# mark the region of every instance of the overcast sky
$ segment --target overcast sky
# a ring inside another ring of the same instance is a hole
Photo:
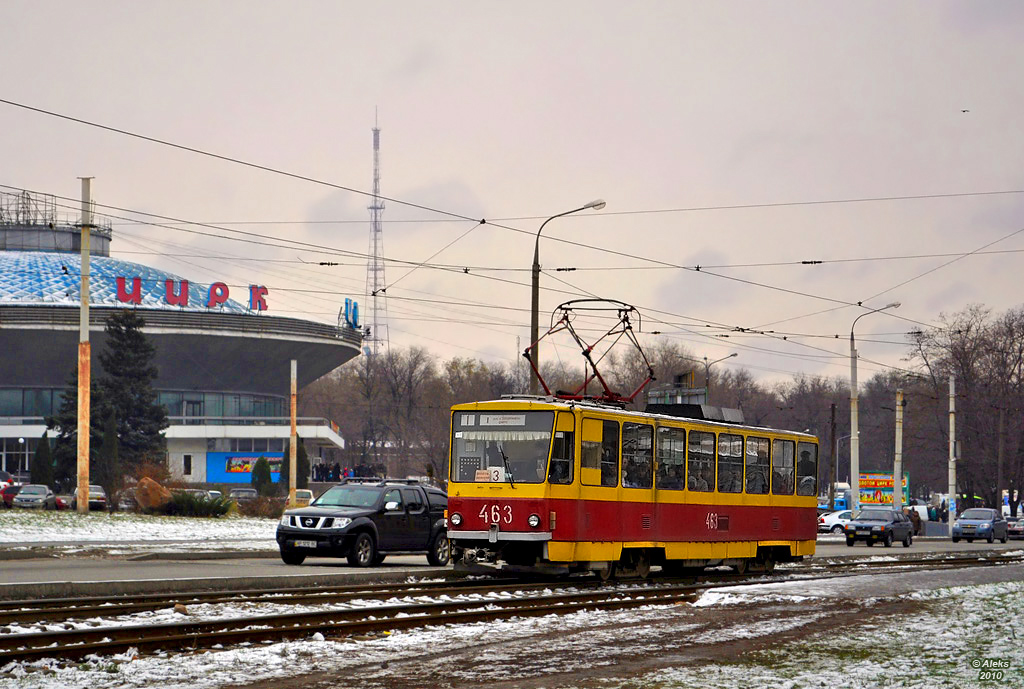
[[[977,302],[999,312],[1019,305],[1024,239],[1024,225],[1024,193],[819,204],[808,202],[1024,190],[1024,3],[618,2],[59,2],[6,0],[0,6],[2,86],[0,98],[357,190],[371,190],[374,117],[381,128],[381,180],[385,258],[470,268],[453,272],[389,262],[386,267],[390,344],[423,345],[438,355],[512,362],[528,340],[533,237],[544,219],[602,197],[608,206],[550,222],[540,241],[542,324],[560,302],[589,295],[619,299],[641,310],[645,345],[665,339],[685,344],[697,356],[740,355],[726,362],[770,381],[801,373],[847,376],[849,326],[863,310],[899,300],[898,318],[876,313],[856,325],[862,358],[899,366],[906,351],[902,334]],[[77,199],[80,175],[94,176],[93,197],[114,223],[113,255],[172,271],[190,280],[267,285],[270,313],[334,322],[346,296],[360,301],[364,317],[370,200],[364,195],[200,155],[0,103],[0,184]],[[193,229],[227,237],[229,228],[255,233],[271,244],[299,240],[324,249],[279,248],[182,232],[189,226],[151,227],[133,222],[140,211],[218,226]],[[576,347],[542,349],[542,356],[579,368]],[[503,229],[399,204],[399,200],[520,230]],[[723,337],[731,326],[790,333]],[[928,273],[960,254],[984,248],[1002,253],[969,256]],[[862,379],[882,368],[864,361]],[[335,261],[340,266],[309,266],[300,262]]]

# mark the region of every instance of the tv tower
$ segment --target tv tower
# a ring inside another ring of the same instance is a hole
[[[375,125],[373,129],[373,171],[372,202],[369,206],[371,221],[367,269],[365,303],[371,310],[364,322],[370,327],[369,334],[363,341],[369,346],[366,354],[377,355],[382,345],[389,350],[389,337],[387,321],[387,309],[385,271],[383,256],[383,234],[381,220],[384,204],[380,196],[380,174],[379,159],[380,133],[375,114]]]

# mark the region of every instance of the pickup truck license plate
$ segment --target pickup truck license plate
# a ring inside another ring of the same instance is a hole
[[[300,548],[317,548],[317,541],[303,540],[294,540],[294,546]]]

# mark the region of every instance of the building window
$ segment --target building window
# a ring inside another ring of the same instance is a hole
[[[187,476],[191,476],[192,472],[192,454],[184,454],[183,457],[183,475]]]

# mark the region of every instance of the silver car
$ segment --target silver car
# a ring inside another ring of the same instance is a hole
[[[56,496],[50,488],[41,484],[29,484],[22,487],[18,494],[13,498],[12,507],[43,509],[46,510],[56,510]]]

